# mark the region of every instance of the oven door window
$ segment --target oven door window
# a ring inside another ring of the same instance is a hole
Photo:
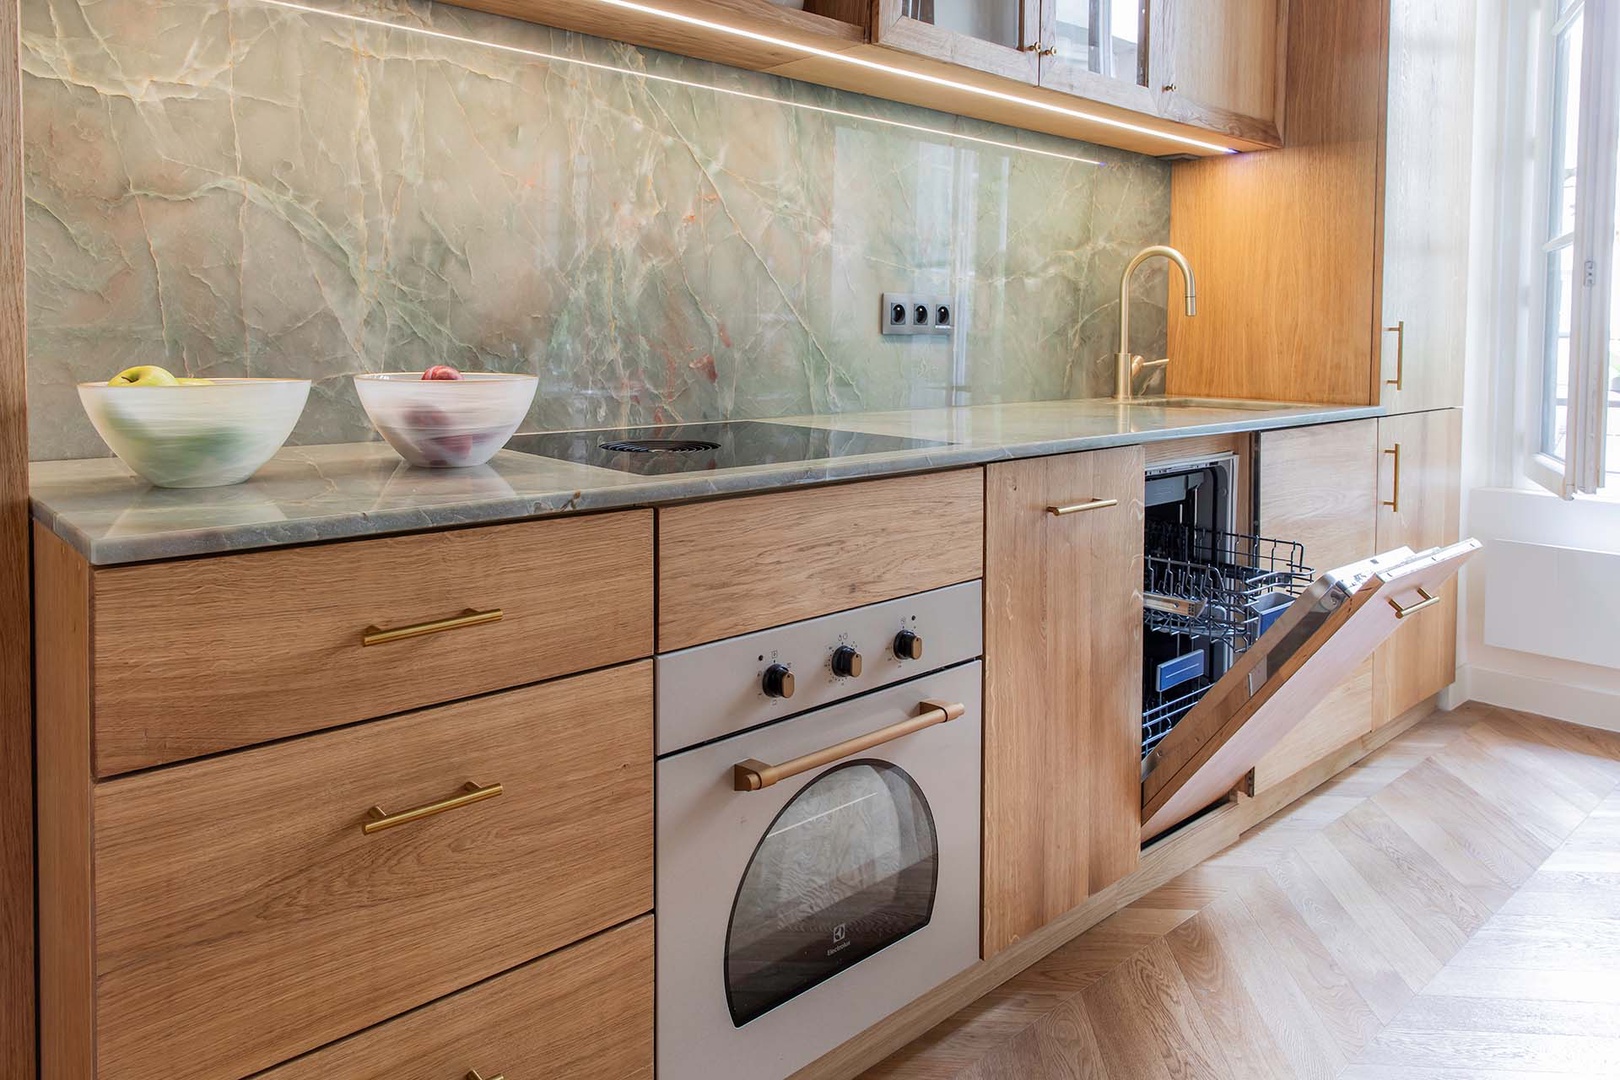
[[[728,1006],[738,1028],[928,924],[932,912],[938,876],[938,843],[929,803],[910,776],[895,765],[877,761],[859,761],[835,767],[808,784],[776,817],[755,849],[734,902],[726,944],[725,971]]]

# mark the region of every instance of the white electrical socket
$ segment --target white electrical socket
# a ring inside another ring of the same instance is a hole
[[[880,315],[880,330],[883,335],[950,335],[956,326],[956,306],[952,297],[924,294],[896,293],[883,293]]]

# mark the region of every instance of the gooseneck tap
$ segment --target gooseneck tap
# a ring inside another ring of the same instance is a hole
[[[1196,289],[1193,271],[1186,257],[1176,249],[1165,245],[1156,245],[1145,248],[1132,258],[1122,275],[1120,301],[1120,342],[1116,360],[1116,400],[1128,402],[1134,399],[1133,376],[1143,367],[1167,365],[1168,359],[1146,363],[1131,355],[1129,340],[1130,284],[1133,273],[1143,263],[1152,257],[1163,257],[1173,262],[1180,268],[1185,283],[1185,310],[1189,317],[1196,316]]]

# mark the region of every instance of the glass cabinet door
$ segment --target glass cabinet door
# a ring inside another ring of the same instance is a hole
[[[890,763],[866,759],[839,766],[814,779],[785,806],[759,841],[733,902],[725,955],[725,987],[733,1024],[739,1027],[929,924],[938,881],[939,847],[933,816],[921,790],[906,772]]]
[[[1038,77],[1042,0],[881,0],[873,27],[873,40],[879,44],[1033,84]]]
[[[1043,43],[1057,61],[1077,66],[1088,72],[1138,86],[1148,86],[1149,0],[1047,0],[1052,13],[1052,26]]]

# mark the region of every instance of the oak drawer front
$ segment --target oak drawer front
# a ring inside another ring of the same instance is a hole
[[[667,651],[982,577],[984,512],[983,471],[971,469],[784,492],[662,509],[658,512],[659,578],[659,650]]]
[[[652,664],[642,662],[99,784],[94,794],[96,1023],[99,1075],[128,1080],[242,1077],[652,910]],[[470,782],[502,793],[368,834],[363,831],[373,805],[393,814],[445,804]]]
[[[648,510],[103,570],[94,575],[95,769],[104,776],[281,738],[647,656],[652,652],[652,515]],[[396,630],[498,608],[502,618],[364,646],[367,627]]]
[[[475,1070],[484,1078],[594,1080],[651,1080],[653,1073],[653,919],[649,915],[263,1074],[262,1080],[461,1080]]]

